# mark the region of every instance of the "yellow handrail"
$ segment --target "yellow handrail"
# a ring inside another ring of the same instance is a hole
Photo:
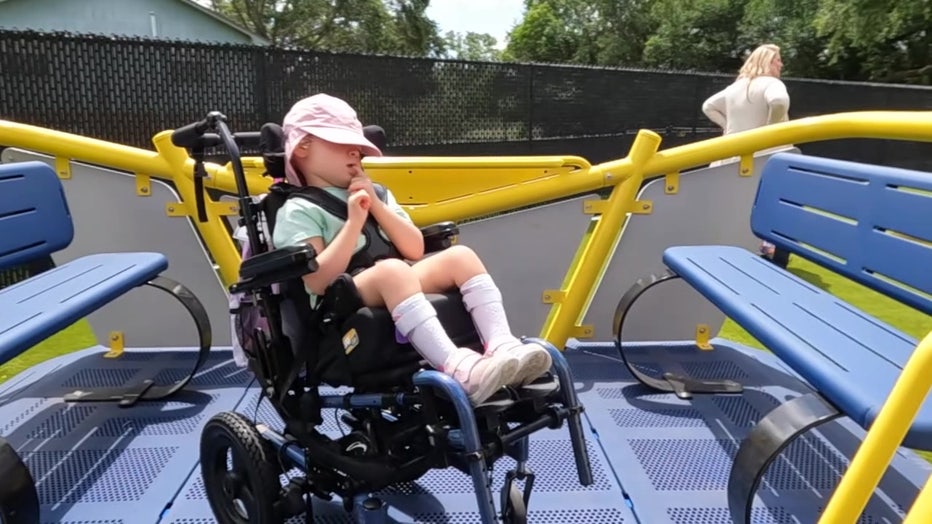
[[[583,318],[609,260],[609,255],[635,203],[636,193],[645,177],[677,172],[724,158],[742,156],[741,168],[750,168],[753,152],[784,145],[845,138],[867,138],[932,141],[932,111],[862,111],[810,117],[659,151],[660,136],[642,129],[626,157],[593,166],[581,158],[572,156],[514,157],[398,157],[365,160],[366,168],[375,180],[387,180],[418,225],[445,220],[462,221],[612,187],[610,198],[588,209],[593,216],[590,229],[583,238],[559,290],[551,294],[551,309],[540,335],[561,348],[570,336],[587,336],[577,323]],[[170,143],[170,130],[154,135],[155,152],[18,123],[0,120],[0,143],[66,158],[174,181],[189,216],[195,216],[192,159]],[[236,281],[240,256],[209,196],[206,222],[194,221],[227,286]],[[236,189],[231,166],[207,163],[205,187],[235,194]],[[263,193],[271,182],[262,176],[262,161],[255,157],[243,158],[251,194]]]
[[[920,343],[909,359],[872,426],[864,439],[820,519],[820,523],[833,524],[844,524],[856,522],[923,404],[932,386],[932,330]],[[909,515],[923,515],[925,524],[932,519],[932,481],[923,491],[928,492],[917,501]],[[918,524],[920,520],[912,520]]]

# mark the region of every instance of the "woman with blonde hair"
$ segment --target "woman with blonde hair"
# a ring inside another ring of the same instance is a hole
[[[737,79],[729,86],[707,99],[702,106],[704,114],[723,129],[726,135],[788,120],[789,96],[780,76],[783,65],[778,45],[766,44],[760,46],[751,53],[739,71]]]
[[[703,114],[724,130],[724,135],[740,132],[788,120],[788,112],[790,101],[785,85],[780,79],[783,64],[779,47],[772,44],[764,44],[755,49],[748,57],[739,71],[737,79],[729,86],[708,98],[702,105]],[[777,252],[772,244],[764,242],[761,247],[762,254],[784,268],[788,261],[788,253]],[[779,146],[756,153],[759,155],[768,154],[791,146]],[[711,167],[736,161],[738,157],[712,162]]]

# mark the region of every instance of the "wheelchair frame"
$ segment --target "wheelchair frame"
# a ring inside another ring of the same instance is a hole
[[[568,364],[560,351],[544,339],[530,339],[546,348],[554,361],[550,374],[525,387],[504,388],[482,405],[472,406],[464,389],[450,376],[435,370],[414,371],[409,390],[321,395],[309,362],[296,362],[289,339],[282,331],[281,297],[271,286],[294,280],[317,269],[314,250],[310,245],[268,250],[260,236],[258,207],[249,196],[238,144],[257,138],[255,133],[232,135],[222,114],[213,111],[202,121],[177,129],[172,135],[174,145],[189,149],[195,161],[195,176],[203,170],[203,148],[223,144],[228,151],[237,186],[241,222],[245,227],[254,255],[241,264],[240,279],[229,291],[247,294],[268,320],[267,333],[257,329],[258,352],[247,359],[261,386],[261,393],[286,423],[283,433],[233,412],[220,412],[207,422],[201,436],[201,469],[212,510],[221,523],[281,521],[304,512],[309,523],[313,521],[312,495],[328,500],[339,494],[347,511],[355,511],[356,522],[374,524],[387,521],[387,505],[372,493],[397,483],[416,480],[429,470],[452,466],[471,476],[483,524],[498,522],[489,473],[496,460],[508,454],[518,465],[506,474],[500,501],[502,522],[524,523],[535,474],[527,467],[530,434],[545,428],[557,429],[567,422],[580,483],[587,487],[593,480],[580,416],[582,412]],[[384,456],[362,459],[349,455],[331,438],[315,430],[322,421],[320,410],[343,409],[374,418],[344,417],[343,421],[357,430],[354,424],[363,425],[383,441],[405,438],[405,458],[416,457],[399,466]],[[422,229],[435,248],[447,248],[458,231],[451,222]],[[297,467],[306,476],[281,487],[279,475]],[[401,429],[372,430],[366,424],[399,424]],[[226,471],[227,450],[232,451],[233,471]],[[518,490],[514,480],[525,481],[524,493]],[[305,375],[300,377],[300,364],[306,364]],[[245,513],[245,497],[253,506]],[[266,158],[266,165],[281,158]]]

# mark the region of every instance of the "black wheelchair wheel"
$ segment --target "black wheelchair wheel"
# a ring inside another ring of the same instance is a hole
[[[200,446],[200,456],[201,472],[210,506],[219,524],[264,524],[279,523],[283,520],[274,509],[281,490],[277,458],[271,446],[258,432],[252,423],[240,414],[232,412],[222,412],[209,419],[202,432]]]
[[[0,479],[4,479],[0,484],[0,524],[34,524],[39,522],[39,500],[34,480],[30,472],[10,444],[3,439],[0,439]]]
[[[503,524],[527,524],[527,510],[523,494],[513,483],[510,487],[505,505],[502,509],[502,518]]]

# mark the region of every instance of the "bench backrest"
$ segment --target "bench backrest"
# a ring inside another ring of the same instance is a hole
[[[51,254],[68,246],[73,239],[74,229],[61,182],[56,173],[49,165],[38,161],[0,164],[0,269],[17,266]]]
[[[759,237],[924,312],[932,314],[932,174],[923,172],[787,153],[773,155],[764,167],[751,218],[752,231]]]

